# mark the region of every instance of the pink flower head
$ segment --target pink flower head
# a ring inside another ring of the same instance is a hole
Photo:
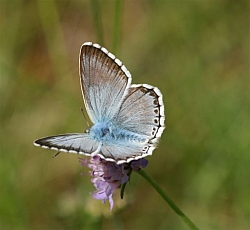
[[[90,173],[92,177],[91,181],[97,190],[92,193],[93,198],[100,200],[104,203],[109,199],[110,206],[110,210],[112,210],[114,205],[113,196],[114,191],[118,189],[122,185],[126,184],[129,179],[132,170],[140,170],[141,166],[143,168],[147,166],[148,162],[146,159],[135,160],[128,164],[121,164],[119,165],[114,162],[110,162],[103,159],[96,155],[90,158],[88,165],[86,160],[82,160],[80,157],[79,160],[82,165],[87,165],[91,169]]]

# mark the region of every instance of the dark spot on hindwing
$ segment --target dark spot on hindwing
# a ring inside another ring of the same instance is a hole
[[[148,91],[146,88],[140,87],[140,89],[139,89],[142,93],[146,94]]]

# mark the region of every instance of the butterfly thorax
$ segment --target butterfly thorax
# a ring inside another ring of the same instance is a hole
[[[90,128],[89,133],[90,136],[94,139],[100,142],[112,143],[117,142],[130,142],[143,143],[141,144],[147,143],[148,139],[128,130],[123,129],[109,122],[98,122]]]

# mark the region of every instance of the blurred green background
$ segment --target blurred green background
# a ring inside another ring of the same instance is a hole
[[[249,229],[249,99],[249,1],[147,1],[124,1],[118,49],[115,54],[126,65],[133,77],[133,83],[146,83],[159,87],[163,94],[165,106],[166,128],[159,147],[149,158],[149,166],[145,169],[160,185],[190,219],[201,229]],[[79,108],[84,106],[80,90],[78,70],[78,57],[81,44],[87,41],[98,42],[93,16],[93,8],[90,1],[33,1],[29,0],[9,1],[0,0],[1,37],[0,74],[1,108],[1,150],[0,173],[1,177],[0,204],[0,229],[178,229],[189,229],[143,178],[134,172],[125,192],[125,199],[121,201],[118,195],[115,201],[115,209],[110,213],[108,205],[95,200],[88,194],[95,189],[90,182],[87,169],[79,165],[76,155],[63,153],[53,159],[55,152],[35,147],[31,143],[36,139],[44,136],[72,132],[81,132],[85,130],[86,125]],[[104,46],[112,53],[115,1],[100,1],[101,18],[104,35]]]

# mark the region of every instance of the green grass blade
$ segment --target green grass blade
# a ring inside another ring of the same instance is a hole
[[[97,0],[90,0],[92,7],[93,13],[93,17],[94,25],[96,29],[97,37],[97,42],[103,46],[104,44],[103,35],[101,19],[101,15],[99,5],[99,1]]]
[[[121,0],[116,0],[115,3],[114,21],[113,38],[113,48],[112,52],[113,52],[117,55],[119,44],[122,25],[122,19],[123,5],[123,1]]]
[[[47,43],[49,55],[52,63],[53,72],[54,72],[56,78],[63,79],[62,76],[66,73],[68,73],[68,68],[67,55],[66,48],[64,44],[63,33],[60,24],[59,16],[57,7],[54,0],[48,1],[43,1],[37,0],[37,4],[40,18],[44,31]]]

